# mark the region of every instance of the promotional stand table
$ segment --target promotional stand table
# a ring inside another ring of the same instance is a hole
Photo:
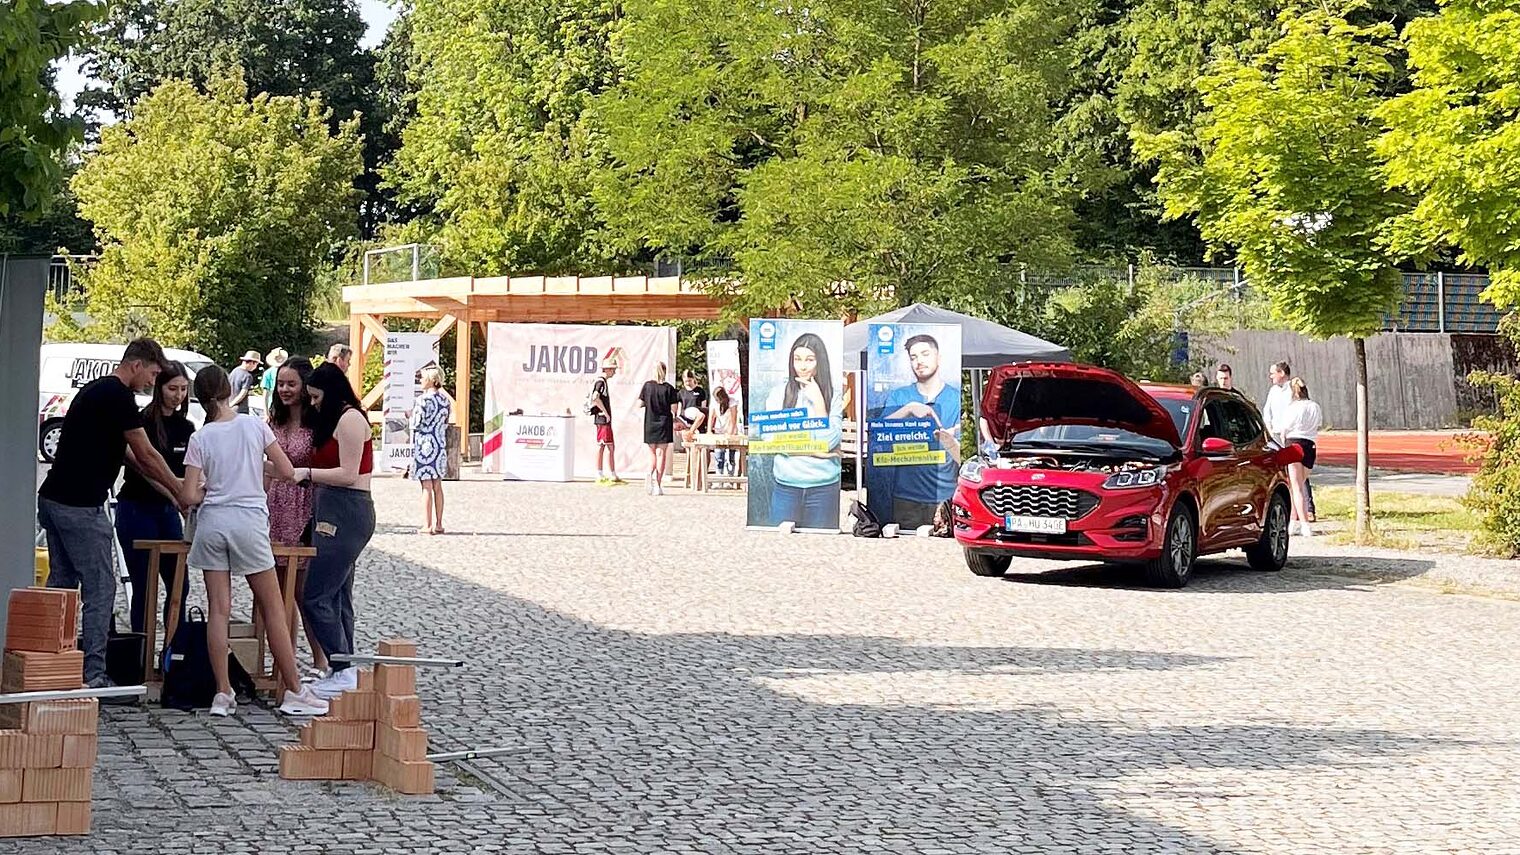
[[[505,417],[503,424],[501,456],[503,477],[507,480],[570,482],[574,476],[574,441],[575,417],[563,415],[549,415],[539,416],[520,415]]]

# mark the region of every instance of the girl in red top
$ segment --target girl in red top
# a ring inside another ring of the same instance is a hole
[[[314,412],[312,427],[312,453],[309,466],[296,469],[296,480],[316,484],[312,544],[317,551],[308,568],[302,598],[305,614],[323,651],[329,655],[354,653],[354,614],[352,594],[356,562],[375,531],[375,510],[370,492],[373,455],[371,426],[349,381],[337,366],[326,362],[313,371],[306,385]],[[318,697],[331,698],[357,688],[357,671],[346,662],[331,661],[332,671],[311,686]]]

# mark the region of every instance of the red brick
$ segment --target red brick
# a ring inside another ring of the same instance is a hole
[[[331,701],[327,717],[345,721],[375,721],[378,717],[380,706],[380,696],[372,691],[348,691]]]
[[[343,779],[348,780],[363,781],[371,779],[373,750],[345,750],[343,754]]]
[[[57,805],[56,826],[55,835],[86,835],[90,834],[91,818],[91,803],[87,802],[65,802]]]
[[[40,588],[13,589],[8,600],[6,649],[56,653],[75,649],[77,626],[78,592],[73,590]]]
[[[61,766],[65,768],[87,767],[93,767],[96,763],[98,751],[98,737],[94,735],[64,735],[62,739],[62,751]]]
[[[23,769],[23,802],[73,802],[90,800],[93,768],[48,769]]]
[[[373,756],[373,779],[399,793],[413,795],[430,794],[434,792],[434,764],[429,761],[407,761],[397,760],[377,752]]]
[[[301,730],[301,745],[316,749],[367,750],[374,748],[374,723],[363,721],[343,721],[326,716],[315,718]]]
[[[420,726],[420,699],[415,695],[403,695],[405,696],[381,697],[377,720],[398,728],[413,727]]]
[[[98,699],[91,698],[74,700],[36,701],[24,704],[10,704],[0,705],[0,728],[20,729],[30,734],[93,734],[97,733],[98,711]]]
[[[357,690],[363,692],[375,692],[374,673],[371,668],[361,668],[358,672],[358,679]]]
[[[27,734],[17,730],[0,730],[0,769],[45,768],[55,768],[61,766],[64,736]]]
[[[21,801],[23,789],[23,777],[24,769],[0,769],[0,803],[13,803]]]
[[[49,836],[55,834],[58,803],[16,803],[0,805],[0,837]]]
[[[18,650],[6,650],[3,659],[3,674],[0,678],[0,690],[6,693],[79,689],[82,685],[83,651],[76,650],[59,653],[47,653]]]
[[[394,759],[406,761],[416,761],[425,759],[427,752],[427,733],[420,728],[396,728],[383,723],[376,726],[375,737],[375,747],[376,751]]]
[[[415,642],[402,638],[391,638],[379,642],[378,651],[380,656],[417,657],[417,648]]]
[[[415,673],[415,666],[391,665],[380,664],[375,667],[376,690],[382,695],[392,697],[416,694]]]
[[[300,745],[281,746],[279,758],[279,773],[281,778],[289,780],[343,780],[344,752],[340,750],[320,750]]]

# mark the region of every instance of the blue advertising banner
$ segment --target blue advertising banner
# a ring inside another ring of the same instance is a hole
[[[932,524],[936,507],[953,495],[961,459],[960,442],[962,427],[962,363],[961,328],[953,325],[921,324],[872,324],[868,336],[865,443],[867,505],[882,523],[896,522],[905,530]]]
[[[843,360],[843,322],[778,319],[751,320],[749,365],[748,474],[748,526],[770,528],[789,521],[800,531],[839,533],[841,461],[839,452],[846,393]]]

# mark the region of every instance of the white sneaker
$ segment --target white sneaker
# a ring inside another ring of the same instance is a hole
[[[335,671],[326,677],[313,683],[309,688],[316,697],[324,699],[332,699],[347,691],[357,690],[357,680],[358,668],[350,667],[342,670]]]
[[[1308,523],[1301,523],[1299,534],[1305,537],[1312,537],[1313,533],[1312,529]]]
[[[301,681],[303,685],[313,683],[325,678],[331,672],[313,667],[307,667],[303,669],[301,676]]]
[[[663,487],[661,483],[657,481],[654,485],[654,495],[660,496],[664,495]]]
[[[329,703],[315,694],[310,686],[305,686],[298,692],[285,691],[284,701],[278,710],[283,714],[293,716],[319,716],[326,715],[329,710]]]
[[[210,709],[210,715],[220,717],[230,716],[235,711],[236,705],[236,700],[234,695],[223,693],[217,693],[214,696]]]

